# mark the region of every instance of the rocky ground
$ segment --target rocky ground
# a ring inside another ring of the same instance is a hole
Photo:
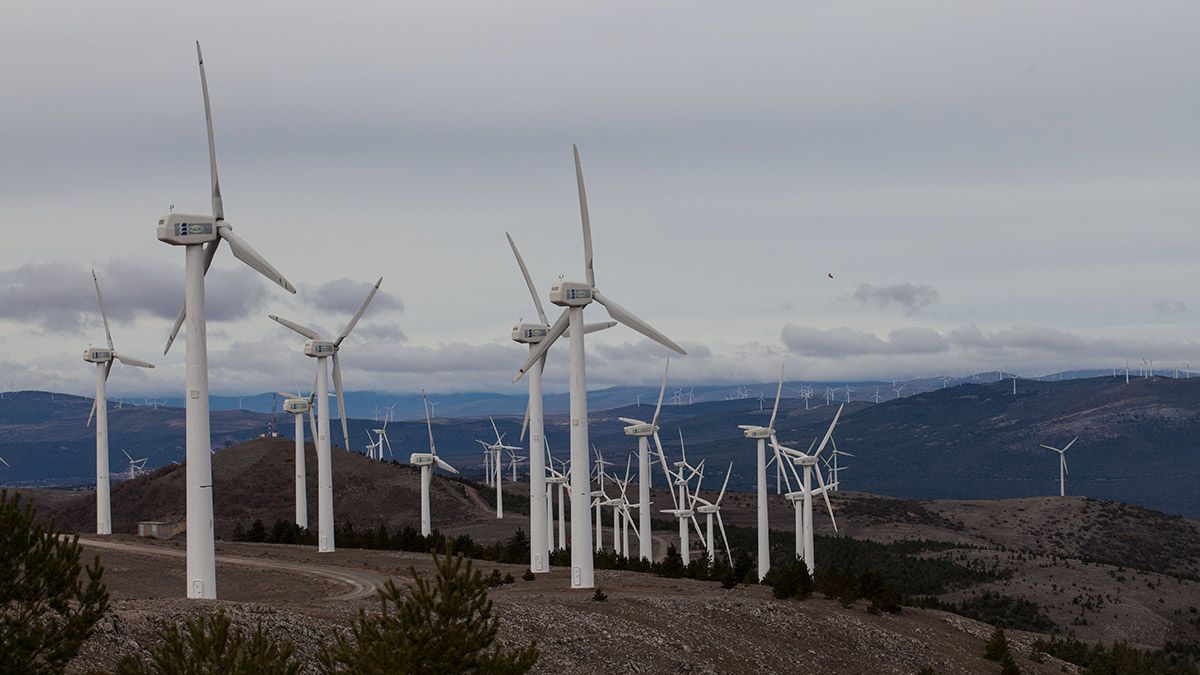
[[[741,586],[727,592],[714,583],[666,579],[630,572],[597,571],[597,583],[609,594],[605,602],[593,602],[591,592],[568,590],[566,570],[557,569],[530,582],[519,579],[523,567],[479,562],[481,569],[512,573],[518,580],[491,592],[502,622],[501,640],[510,645],[537,639],[541,654],[535,673],[615,673],[783,673],[803,669],[825,673],[912,673],[928,665],[940,673],[998,672],[996,664],[981,658],[991,626],[940,611],[907,609],[898,614],[870,614],[864,604],[848,607],[819,597],[800,602],[774,600],[766,587]],[[322,555],[297,547],[222,543],[219,556],[244,562],[220,564],[218,571],[222,601],[192,602],[178,597],[183,586],[180,559],[158,552],[99,550],[114,599],[113,608],[72,666],[73,673],[109,669],[125,654],[139,653],[152,644],[158,624],[224,608],[240,625],[263,625],[275,636],[293,641],[311,672],[313,655],[337,631],[346,631],[360,609],[377,612],[377,602],[369,596],[348,597],[347,586],[303,573],[271,569],[271,564],[297,562],[320,569],[336,569],[356,577],[407,580],[410,565],[425,574],[431,567],[429,556],[395,552],[345,551]],[[1009,633],[1024,673],[1062,672],[1060,662],[1035,663],[1028,658],[1033,635]],[[176,544],[156,543],[153,548],[178,552]],[[144,541],[116,536],[117,541],[143,546]]]

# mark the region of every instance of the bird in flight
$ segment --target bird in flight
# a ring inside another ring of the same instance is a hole
[[[827,275],[829,279],[833,279],[834,277],[835,276],[831,273],[828,273]]]

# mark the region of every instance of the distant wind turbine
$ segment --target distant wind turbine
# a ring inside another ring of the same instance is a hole
[[[1060,449],[1049,445],[1041,444],[1040,447],[1057,452],[1060,456],[1060,496],[1065,496],[1065,478],[1067,474],[1067,463],[1065,457],[1065,453],[1076,441],[1079,437],[1075,437],[1064,447]]]

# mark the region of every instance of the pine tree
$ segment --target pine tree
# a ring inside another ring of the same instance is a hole
[[[27,501],[22,509],[20,494],[0,489],[0,671],[19,673],[60,673],[75,656],[95,625],[108,609],[109,595],[101,580],[103,569],[97,556],[91,566],[83,569],[80,562],[81,548],[76,537],[69,540],[60,538],[51,523],[45,527],[35,523],[33,508]],[[87,582],[81,580],[81,571],[86,572]]]
[[[390,580],[380,592],[381,613],[370,617],[363,610],[352,628],[353,640],[339,635],[317,655],[323,673],[353,673],[365,675],[396,673],[440,675],[444,673],[493,673],[499,675],[525,673],[533,667],[538,657],[536,642],[514,650],[504,650],[495,643],[500,621],[492,615],[493,603],[488,598],[488,582],[463,555],[439,556],[434,554],[436,574],[432,581],[412,570],[415,583],[407,595]]]
[[[989,639],[985,647],[985,658],[996,661],[1001,661],[1004,656],[1008,654],[1009,648],[1003,627],[997,626],[995,630]]]

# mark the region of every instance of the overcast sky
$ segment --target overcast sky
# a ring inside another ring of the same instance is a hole
[[[1197,334],[1200,197],[1200,4],[1195,2],[745,3],[712,2],[340,3],[7,2],[0,6],[0,345],[0,386],[90,393],[93,379],[81,350],[104,340],[88,270],[95,267],[105,291],[118,350],[161,364],[152,373],[118,368],[109,384],[115,396],[182,391],[184,344],[160,353],[182,298],[183,250],[156,241],[153,226],[166,210],[209,213],[208,163],[194,39],[206,52],[226,219],[300,289],[291,297],[222,251],[208,278],[212,392],[259,392],[309,381],[313,364],[300,354],[302,339],[265,318],[273,312],[336,333],[380,274],[384,290],[342,351],[348,389],[522,392],[509,382],[525,351],[507,338],[512,322],[535,313],[503,235],[515,236],[544,295],[554,278],[582,279],[582,246],[570,144],[581,148],[592,214],[597,287],[690,349],[672,368],[680,385],[770,380],[784,358],[794,379],[896,378],[1003,368],[1028,375],[1153,358],[1161,365],[1200,364]],[[626,328],[588,337],[590,386],[656,381],[665,351]],[[546,373],[553,390],[565,387],[565,349],[556,348]]]

